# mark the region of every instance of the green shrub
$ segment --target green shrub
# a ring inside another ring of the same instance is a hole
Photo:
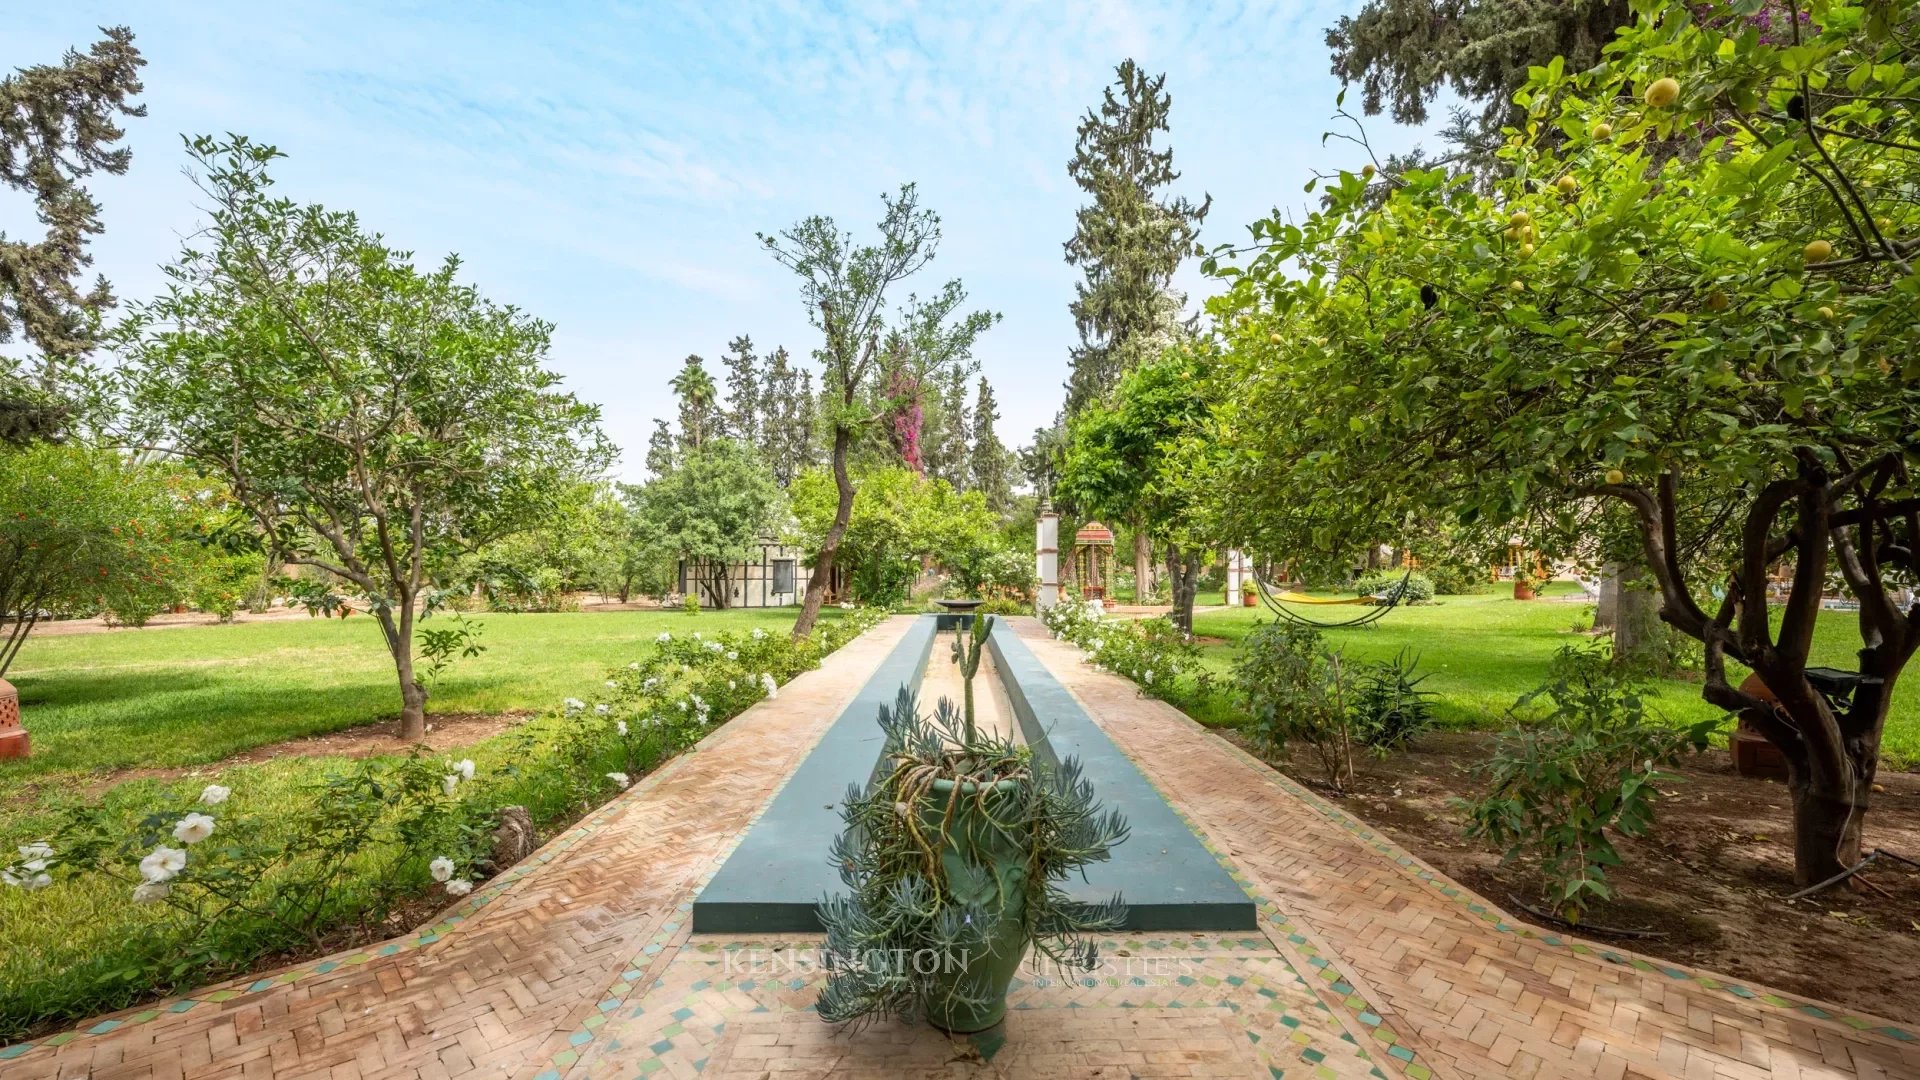
[[[265,574],[266,558],[261,553],[218,554],[206,555],[195,569],[192,591],[192,603],[199,610],[216,615],[223,621],[230,621],[238,609],[260,585]]]
[[[1355,690],[1353,669],[1337,654],[1327,649],[1319,630],[1290,623],[1275,622],[1259,626],[1246,638],[1233,666],[1231,682],[1237,702],[1250,718],[1243,730],[1258,752],[1271,761],[1292,745],[1304,745],[1312,753],[1329,788],[1344,792],[1353,779],[1353,746],[1359,740],[1350,706]]]
[[[696,592],[690,591],[681,599],[681,608],[684,613],[691,615],[697,615],[701,610],[701,605]]]
[[[1034,606],[1030,601],[1000,598],[986,601],[976,609],[979,614],[1002,616],[1021,616],[1033,614]]]
[[[1621,862],[1610,835],[1640,837],[1654,824],[1656,783],[1677,780],[1659,768],[1706,747],[1709,735],[1722,721],[1710,720],[1680,730],[1667,725],[1647,704],[1648,686],[1639,675],[1612,665],[1603,649],[1565,647],[1557,654],[1549,683],[1521,698],[1514,708],[1521,720],[1498,735],[1492,757],[1474,771],[1487,785],[1486,794],[1469,805],[1468,836],[1508,845],[1506,860],[1530,854],[1539,858],[1548,906],[1568,922],[1577,924],[1594,901],[1610,898],[1605,869]],[[1526,715],[1544,702],[1544,711]]]
[[[1113,619],[1102,616],[1091,601],[1065,600],[1044,612],[1041,618],[1055,638],[1066,640],[1087,652],[1089,661],[1099,670],[1107,670],[1136,682],[1148,696],[1170,699],[1178,696],[1179,676],[1198,667],[1199,647],[1164,618],[1134,619]]]
[[[1422,572],[1431,578],[1435,595],[1468,595],[1488,592],[1492,587],[1487,569],[1483,567],[1453,563],[1438,563],[1423,566]]]
[[[1380,753],[1401,749],[1433,725],[1430,700],[1436,695],[1418,688],[1431,674],[1414,675],[1419,660],[1404,649],[1391,660],[1353,665],[1356,673],[1349,707],[1357,737],[1371,750]]]
[[[1397,599],[1399,603],[1414,604],[1431,602],[1436,592],[1434,581],[1421,572],[1374,570],[1363,574],[1353,586],[1357,596],[1376,596],[1386,599]]]

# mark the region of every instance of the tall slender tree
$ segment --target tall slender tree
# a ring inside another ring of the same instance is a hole
[[[969,487],[982,493],[995,511],[1005,513],[1012,505],[1011,478],[1015,464],[1013,456],[999,439],[994,424],[1000,416],[990,382],[983,376],[978,379],[977,398],[971,417],[971,442],[968,465]]]
[[[1084,273],[1070,306],[1081,342],[1072,350],[1067,412],[1074,413],[1103,397],[1125,370],[1156,354],[1179,319],[1184,299],[1171,285],[1177,267],[1192,250],[1211,201],[1209,196],[1197,205],[1166,190],[1181,175],[1173,168],[1171,148],[1155,148],[1155,138],[1169,131],[1170,94],[1165,91],[1165,75],[1149,76],[1129,58],[1118,66],[1116,82],[1104,90],[1102,104],[1082,118],[1067,172],[1091,200],[1077,212],[1074,235],[1064,244],[1066,260]]]
[[[811,633],[832,578],[838,549],[850,520],[856,491],[848,467],[849,452],[858,439],[887,415],[888,373],[904,371],[917,382],[969,358],[975,339],[1000,317],[985,311],[956,315],[967,294],[958,279],[950,281],[929,300],[911,296],[901,305],[890,295],[901,283],[926,267],[935,255],[941,234],[938,214],[920,206],[915,185],[905,184],[895,196],[882,196],[884,210],[876,243],[856,245],[853,237],[825,216],[813,216],[776,235],[759,235],[770,255],[797,274],[810,320],[824,336],[816,355],[822,365],[822,388],[832,442],[830,459],[837,492],[837,513],[824,535],[793,635],[798,639]],[[891,359],[882,357],[883,342]]]
[[[729,343],[727,353],[723,355],[723,363],[727,369],[725,427],[726,435],[748,447],[759,448],[764,421],[764,379],[750,336],[742,334]]]
[[[648,472],[655,478],[663,476],[672,471],[676,463],[676,448],[675,439],[670,426],[665,419],[655,418],[654,429],[649,439],[645,462]]]
[[[70,49],[60,64],[27,66],[0,80],[0,187],[29,194],[46,234],[38,241],[11,238],[0,230],[0,344],[23,338],[36,354],[38,370],[21,373],[11,359],[0,358],[0,441],[19,444],[54,433],[66,414],[60,403],[65,378],[94,347],[101,317],[115,302],[104,276],[85,289],[76,280],[93,261],[87,250],[88,239],[102,232],[101,209],[81,183],[95,171],[124,175],[132,159],[117,118],[145,116],[145,107],[131,102],[143,89],[138,70],[145,64],[126,27],[110,27],[85,55]]]
[[[815,403],[811,373],[793,364],[786,349],[780,346],[767,359],[767,371],[763,381],[764,415],[759,446],[781,487],[786,488],[802,472],[817,461],[815,433]]]
[[[717,388],[701,357],[689,354],[680,370],[669,383],[679,400],[680,441],[683,450],[696,450],[710,437],[717,435],[720,420]]]

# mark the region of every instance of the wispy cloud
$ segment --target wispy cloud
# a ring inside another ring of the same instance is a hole
[[[978,302],[1007,316],[982,343],[983,368],[1001,392],[1003,438],[1015,443],[1056,411],[1074,329],[1066,311],[1074,275],[1060,255],[1080,195],[1064,174],[1077,122],[1126,56],[1168,76],[1181,187],[1216,197],[1206,236],[1226,240],[1271,208],[1304,206],[1301,186],[1314,169],[1354,163],[1350,146],[1319,146],[1335,93],[1321,32],[1359,0],[1027,3],[773,0],[740,4],[599,0],[546,4],[479,0],[457,7],[346,0],[278,5],[271,20],[242,2],[79,0],[9,14],[0,65],[48,61],[104,23],[130,21],[147,56],[149,118],[130,123],[134,172],[97,185],[108,215],[98,263],[126,296],[147,293],[197,216],[180,168],[178,132],[242,131],[287,150],[280,187],[289,196],[356,208],[368,223],[430,260],[456,249],[485,291],[557,322],[554,364],[605,405],[609,430],[625,447],[643,446],[651,417],[671,411],[663,382],[686,352],[716,355],[739,332],[805,354],[813,343],[797,293],[753,238],[817,211],[869,229],[882,191],[912,179],[945,218],[946,247],[932,274],[964,277]],[[1414,140],[1381,122],[1373,133],[1388,148]],[[1190,271],[1181,282],[1195,292],[1210,287]]]

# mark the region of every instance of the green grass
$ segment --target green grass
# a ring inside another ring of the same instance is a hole
[[[25,761],[0,762],[0,795],[20,780],[52,773],[207,764],[261,745],[358,726],[398,715],[400,700],[393,666],[373,619],[358,616],[29,638],[7,677],[19,688],[34,755]],[[428,714],[543,709],[596,685],[609,667],[629,660],[660,631],[789,629],[797,609],[761,609],[720,612],[611,612],[479,615],[486,651],[476,658],[457,660],[432,689]]]
[[[211,764],[233,753],[283,739],[345,728],[398,713],[398,693],[375,623],[359,617],[53,637],[30,642],[12,677],[21,685],[36,754],[26,762],[0,763],[0,853],[51,834],[68,805],[97,803],[111,820],[134,820],[151,811],[164,791],[191,797],[213,779],[234,789],[228,812],[299,806],[314,799],[313,787],[343,763],[337,756],[289,757],[226,767]],[[196,965],[171,982],[164,975],[177,934],[164,908],[133,905],[124,884],[89,874],[36,893],[0,887],[0,1046],[36,1025],[78,1019],[248,969],[252,953],[238,952],[228,970]],[[449,672],[429,706],[433,712],[549,711],[567,697],[594,698],[609,668],[638,657],[661,630],[686,633],[790,629],[794,609],[702,613],[640,612],[481,616],[489,651]],[[564,780],[547,768],[532,768],[511,782],[512,799],[530,807],[537,822],[570,814]],[[208,764],[183,778],[130,778],[95,796],[61,780],[94,768]],[[523,744],[504,734],[471,744],[448,756],[472,757],[483,779],[525,762]]]
[[[1423,687],[1436,692],[1435,717],[1449,727],[1487,727],[1496,725],[1519,696],[1544,683],[1553,653],[1563,645],[1590,640],[1573,629],[1591,623],[1591,605],[1540,600],[1516,603],[1507,594],[1440,597],[1435,604],[1397,608],[1371,627],[1326,632],[1330,644],[1356,660],[1388,659],[1404,648],[1420,655],[1421,670],[1433,672]],[[1196,618],[1195,633],[1225,640],[1203,649],[1202,663],[1213,671],[1225,674],[1241,641],[1259,623],[1274,618],[1263,606],[1204,613]],[[1882,748],[1888,764],[1902,768],[1920,761],[1920,680],[1909,679],[1897,685]],[[1857,664],[1858,634],[1853,613],[1824,612],[1816,629],[1814,663],[1852,670]],[[1699,681],[1665,680],[1657,688],[1660,710],[1677,722],[1715,718],[1723,712],[1701,700]],[[1356,611],[1352,608],[1301,609],[1310,617],[1323,620]],[[1202,710],[1202,720],[1226,723],[1230,718],[1217,707]],[[1566,595],[1577,587],[1556,583],[1549,595]],[[1738,680],[1745,671],[1730,663],[1730,676]]]

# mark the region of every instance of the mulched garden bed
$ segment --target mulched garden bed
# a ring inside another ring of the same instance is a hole
[[[1857,889],[1837,887],[1793,903],[1791,829],[1785,785],[1735,776],[1727,753],[1713,750],[1675,771],[1682,779],[1662,786],[1656,826],[1647,838],[1618,843],[1625,865],[1608,873],[1618,899],[1589,913],[1590,923],[1656,931],[1662,937],[1609,937],[1586,929],[1583,936],[1789,992],[1842,1004],[1888,1019],[1920,1023],[1920,870],[1883,860],[1862,874],[1871,884]],[[1509,896],[1539,907],[1540,879],[1525,863],[1502,865],[1499,852],[1463,838],[1464,813],[1451,804],[1477,792],[1468,768],[1487,757],[1493,736],[1482,732],[1435,732],[1422,737],[1415,749],[1383,759],[1362,759],[1356,793],[1333,799],[1447,875],[1519,916]],[[1920,861],[1920,774],[1882,773],[1865,825],[1865,844]],[[1282,763],[1288,775],[1323,792],[1312,769]]]

